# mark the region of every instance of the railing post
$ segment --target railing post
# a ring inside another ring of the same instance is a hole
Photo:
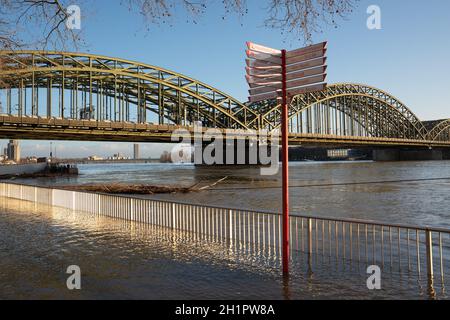
[[[308,246],[307,252],[309,256],[310,255],[312,254],[312,218],[308,218],[307,227]]]
[[[172,229],[176,229],[176,204],[174,203],[172,203]]]
[[[433,248],[432,237],[432,233],[430,230],[426,230],[426,247],[427,267],[427,273],[429,278],[432,279],[434,275],[433,264]]]
[[[232,220],[233,211],[231,210],[229,210],[229,234],[230,244],[231,242],[233,237]]]
[[[130,220],[133,221],[134,221],[134,202],[133,200],[135,199],[131,198],[130,199]]]

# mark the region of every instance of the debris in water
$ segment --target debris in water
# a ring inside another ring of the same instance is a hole
[[[68,190],[81,191],[95,192],[117,194],[153,194],[176,193],[187,193],[191,192],[202,191],[214,186],[228,178],[229,177],[224,177],[211,184],[206,186],[200,187],[200,183],[197,183],[191,186],[187,187],[163,186],[159,186],[143,184],[127,184],[123,183],[97,184],[69,185],[71,186],[60,186],[59,188]]]

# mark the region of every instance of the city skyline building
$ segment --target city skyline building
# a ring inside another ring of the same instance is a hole
[[[140,155],[139,144],[134,144],[133,147],[133,157],[135,160],[140,159]]]
[[[6,154],[9,160],[12,160],[16,162],[20,162],[20,146],[18,140],[10,140],[6,148],[7,154]]]

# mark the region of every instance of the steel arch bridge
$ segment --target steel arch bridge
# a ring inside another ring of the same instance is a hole
[[[281,108],[274,100],[254,104],[244,103],[206,84],[175,72],[146,64],[120,59],[89,54],[58,52],[20,51],[0,51],[0,85],[1,93],[0,138],[140,141],[170,141],[170,135],[176,128],[183,127],[191,130],[195,123],[201,122],[204,127],[210,128],[242,130],[274,130],[280,127]],[[330,85],[323,91],[304,94],[294,97],[289,110],[290,139],[295,143],[313,142],[318,143],[380,145],[450,146],[450,120],[424,123],[398,99],[380,89],[360,84],[345,83]]]
[[[161,124],[168,123],[186,125],[195,121],[202,121],[207,127],[232,128],[247,128],[254,125],[252,121],[257,119],[256,114],[245,105],[232,97],[204,83],[165,69],[145,64],[119,59],[95,55],[75,53],[20,51],[0,52],[0,58],[5,68],[1,72],[2,79],[18,91],[17,111],[19,115],[44,116],[77,119],[77,118],[116,121],[129,121],[144,123],[153,118],[147,114],[151,112],[157,116],[157,121]],[[47,89],[46,106],[40,106],[38,87]],[[58,109],[52,105],[52,99],[56,94],[58,101]],[[29,95],[30,103],[26,103],[26,89],[32,89]],[[7,110],[9,115],[12,111],[12,105],[8,101]]]

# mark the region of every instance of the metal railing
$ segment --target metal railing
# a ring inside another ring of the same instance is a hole
[[[434,277],[438,273],[443,284],[450,256],[450,230],[442,228],[420,227],[397,224],[387,224],[370,221],[347,219],[315,218],[291,216],[291,249],[310,254],[346,259],[367,265],[378,265],[383,269],[388,268],[392,270],[414,272],[420,275],[425,272],[430,277]]]
[[[190,232],[213,241],[223,242],[236,249],[253,252],[277,258],[281,257],[282,218],[280,214],[273,212],[258,211],[218,207],[107,194],[74,191],[10,183],[0,183],[0,196],[22,200],[121,219],[145,223],[177,230]],[[352,219],[341,219],[292,215],[290,221],[290,243],[291,261],[301,255],[321,257],[325,257],[369,265],[377,265],[382,268],[417,275],[426,274],[429,280],[439,279],[443,287],[449,270],[450,260],[450,230],[442,228],[421,227],[397,224],[389,224]]]

